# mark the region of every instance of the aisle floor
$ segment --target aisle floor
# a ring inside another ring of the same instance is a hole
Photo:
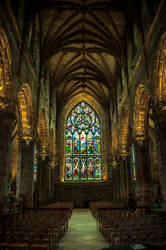
[[[109,245],[104,238],[96,226],[96,221],[92,215],[90,209],[74,209],[74,210],[71,217],[69,221],[69,226],[63,238],[61,239],[58,250],[100,250],[104,248],[108,248],[110,246]]]

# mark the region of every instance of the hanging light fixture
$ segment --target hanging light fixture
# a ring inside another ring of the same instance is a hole
[[[124,161],[127,157],[127,152],[126,151],[122,151],[120,155],[121,155],[121,156]]]
[[[118,162],[114,156],[113,158],[112,165],[114,168],[118,166]]]
[[[46,146],[42,146],[42,149],[40,155],[43,161],[45,160],[45,159],[48,155],[48,153],[46,151]]]
[[[144,139],[144,135],[136,135],[136,141],[140,144],[138,145],[142,145],[145,138]]]
[[[50,165],[52,169],[54,169],[56,165],[55,161],[53,161],[55,160],[51,161]]]
[[[33,137],[30,131],[30,125],[27,125],[27,129],[26,134],[25,132],[22,136],[22,139],[25,140],[26,144],[29,145],[31,140],[32,140]]]

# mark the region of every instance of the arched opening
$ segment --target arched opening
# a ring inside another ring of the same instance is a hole
[[[68,181],[81,181],[85,180],[92,181],[102,180],[101,159],[101,133],[100,120],[97,114],[94,110],[90,105],[83,101],[82,101],[73,108],[69,114],[67,118],[66,125],[66,134],[65,138],[66,142],[66,149],[65,180]]]
[[[18,106],[19,112],[20,130],[20,137],[25,140],[28,145],[31,140],[32,140],[33,128],[34,127],[33,122],[33,116],[32,99],[31,92],[30,88],[28,84],[23,84],[21,87],[20,91],[18,93]]]
[[[133,163],[134,166],[135,164],[136,180],[135,179],[136,187],[136,192],[137,198],[139,205],[145,205],[149,208],[152,204],[152,193],[151,184],[152,186],[151,179],[151,167],[149,149],[149,139],[148,128],[149,126],[148,121],[149,113],[150,95],[146,85],[140,84],[137,89],[136,92],[134,107],[134,112],[133,116],[134,124],[134,137],[132,149]]]
[[[8,102],[11,101],[12,97],[12,88],[11,71],[11,63],[12,63],[9,46],[8,41],[6,34],[4,30],[0,28],[0,106],[2,109],[6,109],[8,105]]]
[[[43,108],[42,110],[39,114],[38,129],[39,146],[40,148],[40,156],[44,159],[48,154],[48,129],[46,117],[45,111]]]
[[[95,112],[98,116],[100,121],[101,137],[100,136],[101,152],[101,156],[102,176],[100,181],[98,179],[98,184],[101,181],[106,182],[108,177],[108,163],[107,159],[109,158],[110,160],[111,150],[108,150],[108,148],[111,148],[111,140],[110,131],[108,125],[108,117],[106,112],[103,108],[96,100],[96,99],[91,96],[87,94],[81,93],[74,97],[67,103],[66,104],[62,112],[61,112],[57,122],[58,123],[58,127],[56,133],[56,161],[58,165],[59,163],[60,169],[60,178],[61,182],[64,182],[65,178],[66,170],[66,122],[70,113],[79,103],[83,102],[89,105]],[[80,182],[78,179],[78,183],[84,183],[82,182],[84,181]],[[88,183],[92,183],[96,181],[91,181]],[[73,183],[77,183],[77,181],[73,181]],[[85,179],[84,182],[86,182]]]
[[[126,156],[127,158],[129,147],[129,112],[125,109],[122,110],[122,115],[120,123],[120,134],[119,139],[120,149],[120,153],[121,157],[125,158]]]
[[[149,106],[149,102],[150,96],[145,87],[146,86],[142,84],[141,83],[137,89],[134,106],[134,127],[135,139],[139,142],[141,142],[146,139],[147,125],[148,110]]]
[[[166,48],[166,31],[162,36],[160,42],[159,47],[157,51],[157,55],[155,67],[154,74],[154,101],[158,106],[160,108],[164,110],[166,110]]]

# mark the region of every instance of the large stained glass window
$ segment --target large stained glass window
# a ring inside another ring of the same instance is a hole
[[[66,152],[65,175],[65,180],[68,181],[86,181],[84,180],[93,181],[102,180],[101,159],[101,138],[100,121],[98,116],[94,110],[86,103],[82,101],[82,102],[75,106],[68,116],[66,126]]]

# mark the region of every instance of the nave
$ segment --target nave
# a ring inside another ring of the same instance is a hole
[[[96,226],[96,222],[94,218],[91,213],[90,209],[74,209],[74,210],[71,217],[69,221],[69,226],[67,231],[62,239],[61,239],[58,250],[77,250],[75,249],[84,250],[99,250],[103,248],[108,248],[109,246],[108,242],[106,242],[106,241]]]
[[[19,214],[15,214],[0,218],[0,250],[67,250],[115,250],[131,250],[134,245],[140,247],[132,249],[139,249],[156,250],[165,249],[166,243],[165,235],[166,231],[166,216],[162,213],[148,213],[138,207],[134,213],[132,213],[124,207],[120,207],[118,208],[112,207],[112,203],[103,201],[101,202],[90,202],[89,208],[74,208],[72,202],[58,202],[35,209],[30,209],[24,210]]]

